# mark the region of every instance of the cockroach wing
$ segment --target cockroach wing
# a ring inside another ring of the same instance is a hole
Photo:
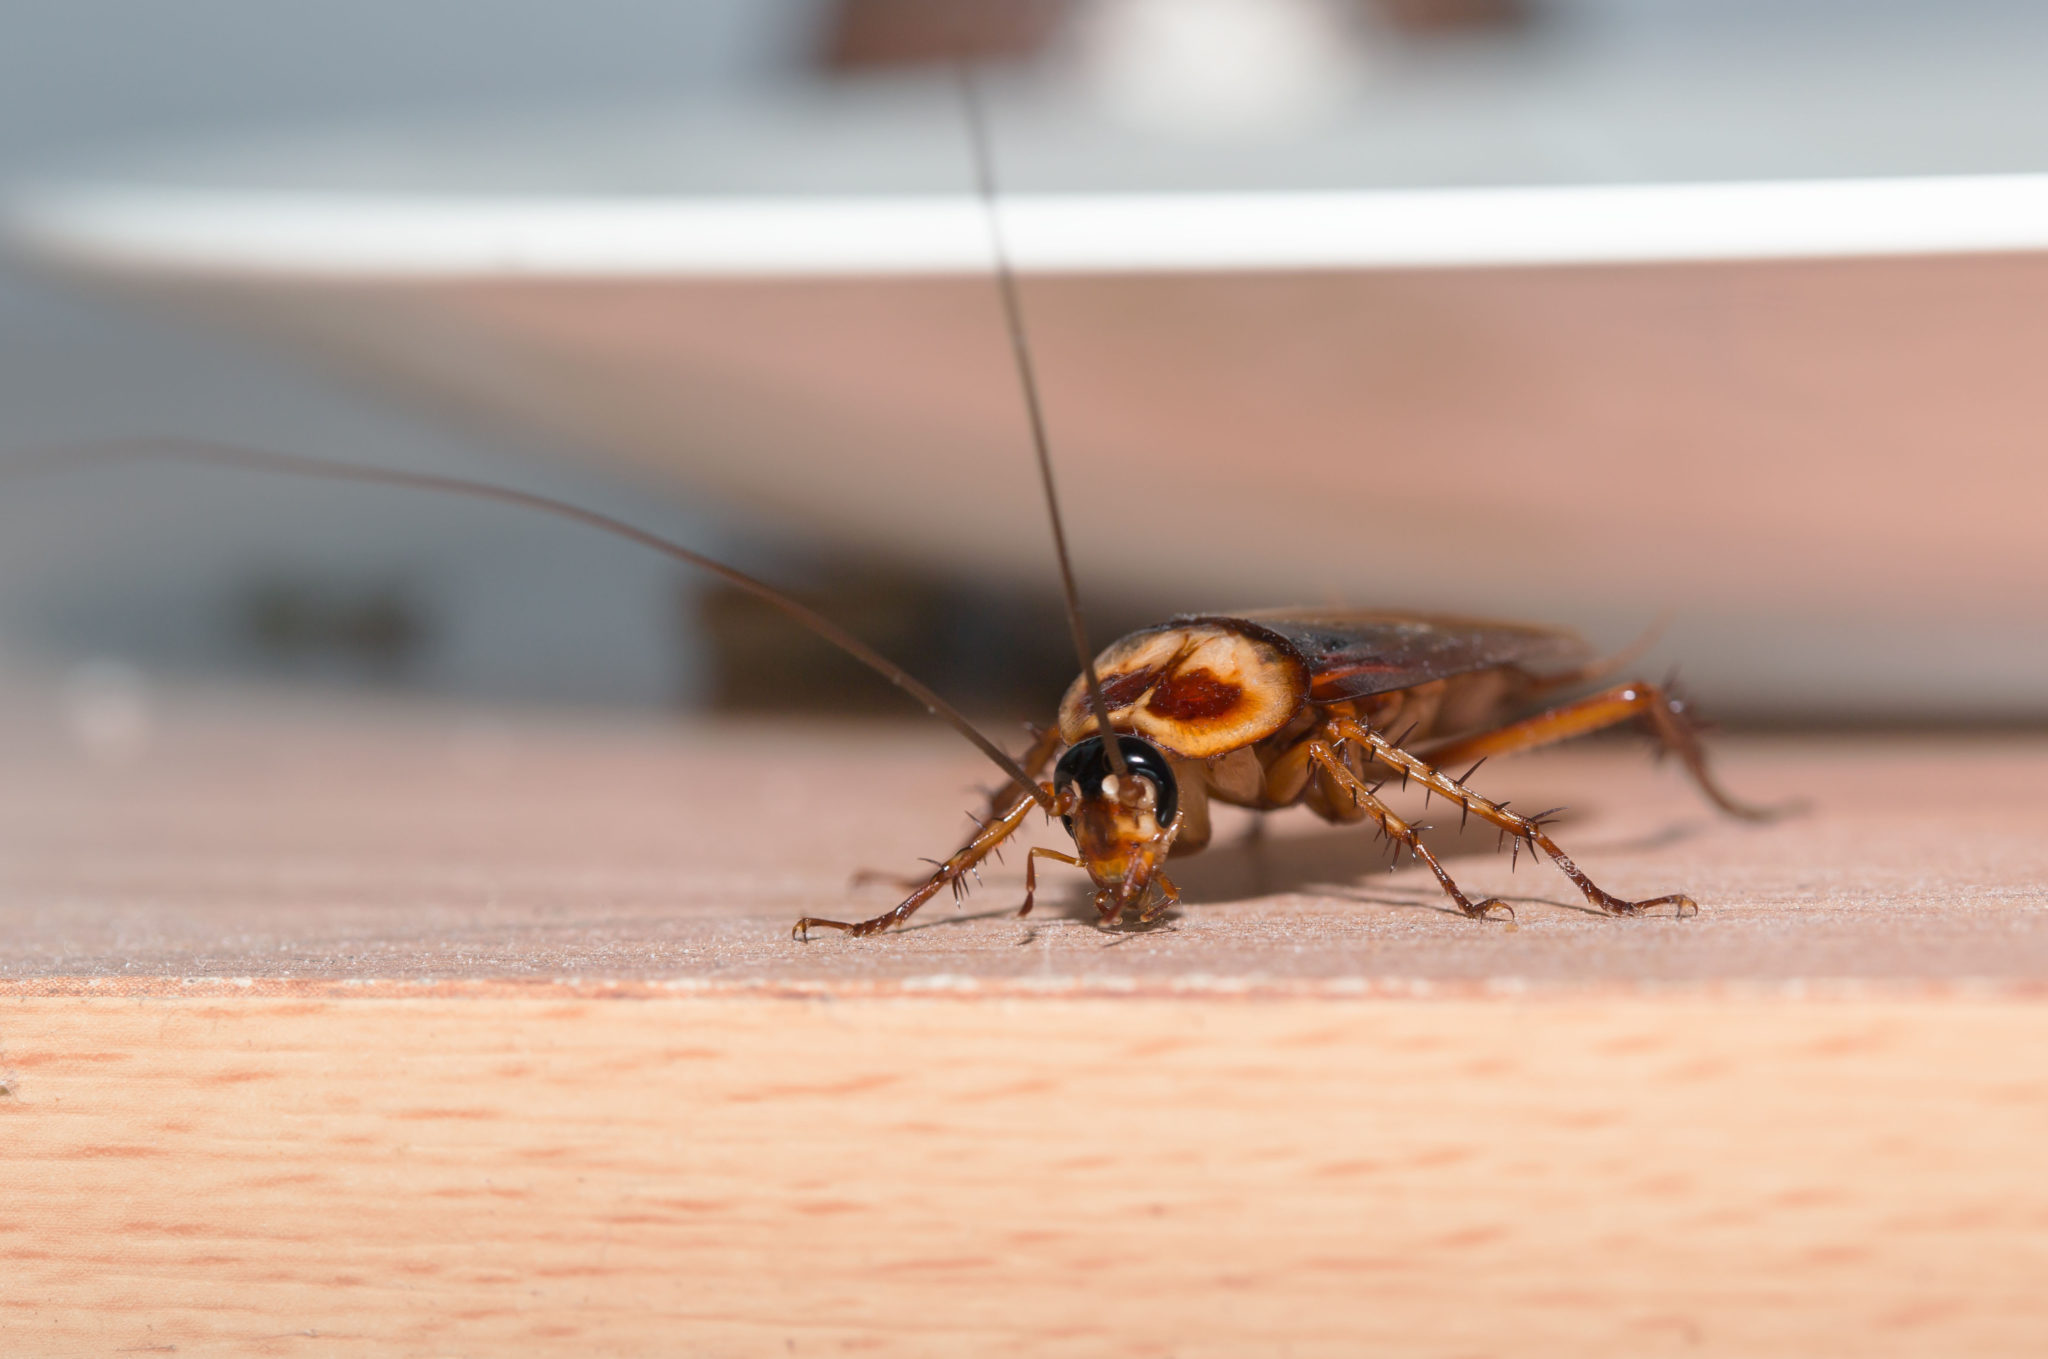
[[[1581,638],[1566,630],[1453,617],[1339,610],[1290,609],[1246,613],[1235,620],[1273,634],[1300,657],[1308,673],[1310,701],[1328,702],[1365,697],[1467,673],[1509,667],[1540,673],[1582,665],[1592,654]]]

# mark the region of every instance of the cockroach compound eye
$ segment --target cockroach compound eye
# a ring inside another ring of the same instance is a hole
[[[1179,789],[1168,758],[1151,743],[1139,737],[1124,735],[1117,739],[1127,773],[1120,777],[1112,768],[1103,740],[1091,735],[1068,749],[1054,769],[1053,786],[1059,794],[1074,786],[1082,797],[1104,797],[1116,802],[1123,778],[1138,778],[1149,781],[1153,790],[1152,815],[1160,826],[1172,825],[1179,811]],[[1074,832],[1072,813],[1062,817],[1070,835]]]

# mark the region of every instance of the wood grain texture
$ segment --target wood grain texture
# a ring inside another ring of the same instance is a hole
[[[1474,1354],[2037,1354],[2048,1339],[2048,1179],[2038,1171],[2048,1127],[2048,743],[2038,737],[1754,739],[1721,743],[1728,780],[1749,797],[1811,796],[1810,814],[1763,830],[1721,822],[1630,744],[1599,744],[1488,767],[1487,791],[1525,805],[1574,804],[1559,840],[1617,890],[1692,890],[1699,919],[1610,922],[1581,912],[1552,873],[1510,868],[1486,838],[1443,836],[1453,873],[1518,902],[1516,931],[1449,916],[1419,872],[1387,873],[1370,836],[1282,818],[1264,851],[1230,843],[1188,864],[1189,903],[1166,929],[1102,934],[1075,883],[1026,923],[1011,917],[1019,865],[895,937],[790,943],[794,915],[849,906],[851,866],[906,863],[947,843],[980,770],[940,734],[883,727],[691,726],[214,697],[159,700],[118,749],[34,692],[0,709],[0,1354]]]
[[[2048,1088],[2036,1054],[2048,1038],[2048,1011],[2034,1005],[1698,1002],[775,1001],[728,998],[615,1003],[474,999],[384,1002],[14,1000],[0,1010],[11,1087],[0,1120],[8,1209],[0,1230],[0,1334],[9,1353],[716,1354],[2029,1354],[2048,1336],[2048,1183],[2039,1172]]]

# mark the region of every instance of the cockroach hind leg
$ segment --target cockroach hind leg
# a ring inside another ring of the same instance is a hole
[[[1683,697],[1670,688],[1639,680],[1617,685],[1501,727],[1427,747],[1426,758],[1433,765],[1451,764],[1477,755],[1480,761],[1451,782],[1465,785],[1487,757],[1532,750],[1633,720],[1641,720],[1657,742],[1658,753],[1676,755],[1702,794],[1718,808],[1739,819],[1763,823],[1805,810],[1807,804],[1798,801],[1780,806],[1761,806],[1740,801],[1723,789],[1710,770],[1699,734],[1702,726]]]

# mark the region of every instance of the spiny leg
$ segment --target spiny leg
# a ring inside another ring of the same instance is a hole
[[[1355,741],[1367,749],[1378,762],[1412,777],[1456,805],[1547,854],[1575,884],[1590,903],[1612,915],[1638,915],[1656,906],[1671,905],[1680,917],[1697,913],[1697,903],[1680,893],[1639,901],[1619,898],[1598,887],[1543,830],[1540,818],[1528,818],[1512,812],[1465,787],[1463,783],[1394,745],[1383,736],[1353,719],[1337,716],[1325,725],[1324,731],[1337,739]]]
[[[943,864],[894,909],[872,918],[854,923],[806,916],[798,921],[791,932],[794,939],[807,940],[811,928],[833,928],[856,937],[874,934],[905,921],[943,887],[952,884],[958,889],[963,878],[1022,825],[1028,814],[1039,805],[1034,799],[1025,798],[1003,816],[987,823],[980,832]],[[1067,805],[1047,784],[1043,791],[1059,805]]]
[[[1513,908],[1495,897],[1474,903],[1465,895],[1434,855],[1421,841],[1417,830],[1397,816],[1352,772],[1327,739],[1315,736],[1306,743],[1308,758],[1327,772],[1350,794],[1354,801],[1391,841],[1407,847],[1412,857],[1420,859],[1433,873],[1446,893],[1467,917],[1486,918],[1496,908],[1513,919]]]
[[[1018,758],[1018,763],[1031,778],[1038,779],[1062,743],[1057,725],[1040,729],[1034,724],[1025,724],[1032,737],[1032,743]],[[988,792],[988,804],[981,816],[970,816],[977,826],[977,834],[1015,808],[1019,800],[1032,801],[1029,792],[1012,780]],[[880,869],[859,869],[852,876],[848,885],[855,889],[873,884],[881,884],[905,891],[913,890],[927,881],[924,876],[900,874]],[[937,866],[937,860],[924,860]]]
[[[1680,699],[1663,687],[1635,680],[1602,691],[1493,730],[1425,748],[1433,764],[1455,766],[1493,756],[1538,748],[1642,717],[1666,750],[1676,754],[1704,795],[1725,812],[1745,820],[1769,820],[1789,809],[1761,807],[1741,802],[1724,791],[1711,776],[1696,728]]]

